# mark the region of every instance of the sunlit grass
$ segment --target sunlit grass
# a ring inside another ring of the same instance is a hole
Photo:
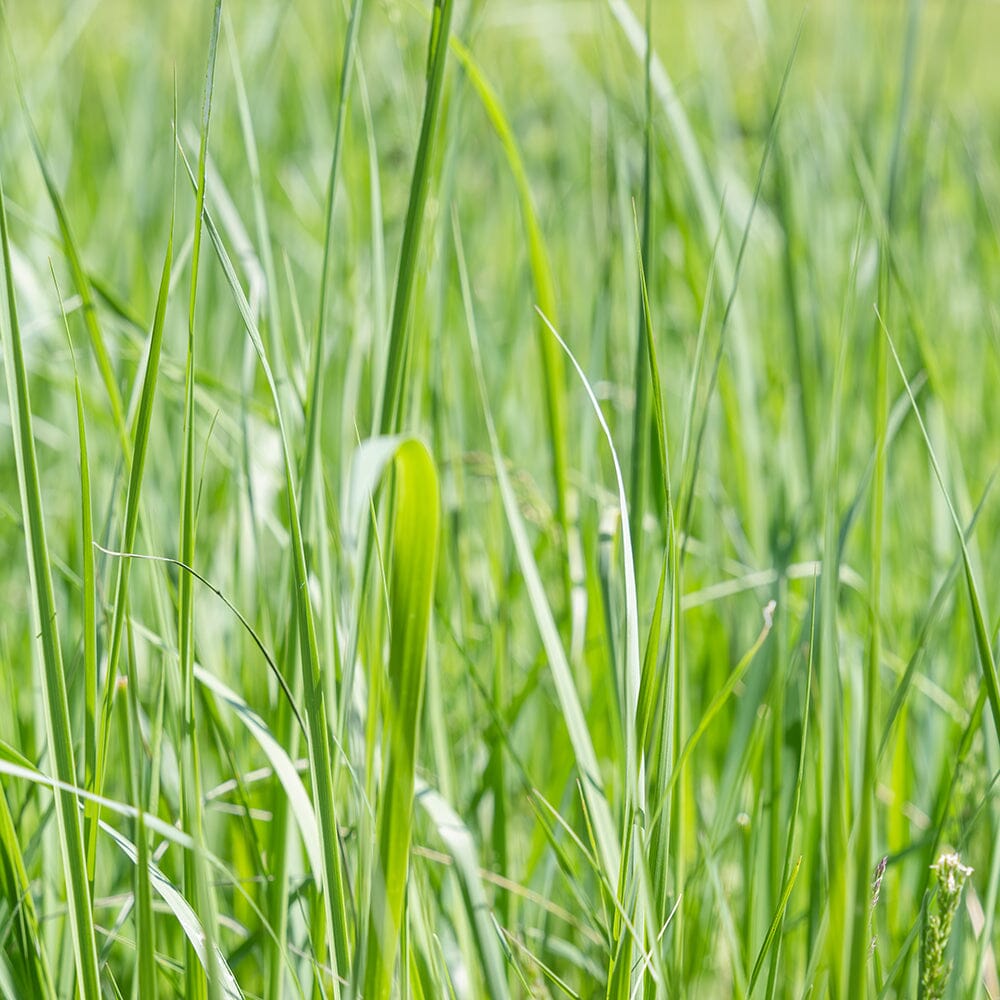
[[[945,997],[998,996],[1000,702],[995,574],[1000,522],[993,486],[1000,455],[1000,178],[990,12],[983,4],[663,3],[636,0],[209,4],[194,12],[108,0],[69,0],[50,9],[7,3],[0,77],[0,327],[5,385],[0,416],[0,997],[169,997]]]

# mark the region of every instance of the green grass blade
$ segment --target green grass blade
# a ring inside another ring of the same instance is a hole
[[[383,777],[376,809],[377,861],[365,949],[363,995],[371,1000],[388,1000],[404,922],[404,908],[409,862],[418,738],[426,670],[427,641],[437,560],[439,511],[438,477],[427,447],[413,439],[397,440],[389,454],[377,438],[370,449],[363,445],[355,457],[360,481],[378,480],[390,455],[396,468],[390,578],[390,640],[387,689],[385,693]]]
[[[166,876],[154,862],[148,861],[148,872],[151,885],[178,922],[201,967],[207,972],[212,969],[211,975],[219,980],[220,994],[228,1000],[244,1000],[244,995],[231,969],[217,946],[207,944],[211,939],[186,897]],[[135,845],[113,828],[102,821],[100,825],[102,830],[119,848],[124,855],[135,865],[140,864],[140,855]],[[208,962],[209,948],[212,948],[213,962]]]
[[[780,930],[789,900],[802,863],[801,856],[795,863],[786,881],[779,903],[757,957],[748,983],[747,996],[752,996],[765,960]]]
[[[194,566],[196,534],[195,421],[196,309],[206,190],[206,170],[217,52],[223,0],[215,0],[203,93],[187,325],[187,344],[184,384],[184,422],[178,558],[187,565]],[[199,845],[203,839],[203,823],[200,746],[196,738],[194,663],[195,636],[194,582],[189,574],[183,574],[178,583],[177,622],[182,715],[180,736],[181,776],[181,823]],[[215,927],[213,895],[199,850],[185,855],[184,886],[202,920],[207,938],[206,955],[212,955]],[[197,960],[196,949],[189,946],[185,970],[186,993],[194,1000],[217,996],[218,984],[212,968]]]
[[[61,294],[50,261],[50,269],[60,306],[65,331],[70,348],[73,364],[80,470],[82,571],[83,598],[84,698],[83,785],[91,789],[95,788],[98,758],[98,730],[97,694],[98,680],[97,638],[97,582],[94,552],[92,493],[91,476],[83,398],[76,356]],[[88,847],[88,880],[93,893],[94,875],[93,857],[89,851],[91,819],[88,815],[84,825],[84,837]]]
[[[138,730],[139,715],[137,681],[123,677],[117,686],[120,693],[118,700],[122,707],[123,759],[129,779],[130,799],[136,810],[135,831],[135,876],[137,973],[139,996],[155,996],[157,992],[155,958],[156,938],[152,906],[149,851],[143,808],[142,776],[145,772]],[[135,651],[130,632],[130,651]],[[123,687],[129,689],[121,693]]]
[[[646,806],[645,784],[642,780],[644,761],[637,730],[640,708],[641,666],[638,631],[638,606],[635,569],[627,500],[622,470],[612,436],[594,391],[577,359],[546,316],[541,316],[548,329],[566,354],[583,385],[611,453],[617,484],[624,568],[625,604],[625,650],[622,659],[624,670],[620,681],[626,730],[624,782],[628,798],[628,815],[644,815]],[[634,833],[631,822],[627,820],[624,825],[622,864],[617,880],[619,904],[626,907],[633,892],[634,874],[630,847]],[[618,983],[618,992],[610,995],[628,996],[631,951],[626,938],[621,936],[622,948],[615,950],[611,972],[611,980]]]
[[[809,649],[806,666],[807,670],[802,712],[802,727],[797,766],[787,829],[781,881],[787,886],[792,880],[792,863],[795,835],[798,824],[807,759],[807,752],[816,642],[816,622],[819,588],[816,580],[813,589]],[[777,987],[778,964],[781,950],[785,908],[782,906],[770,963],[766,994],[767,1000],[773,1000]],[[796,864],[801,864],[801,856]]]
[[[49,746],[58,778],[71,785],[77,781],[72,732],[46,532],[26,368],[15,296],[5,193],[0,178],[0,234],[4,262],[7,315],[2,327],[6,379],[21,507],[24,521],[32,611],[43,665],[42,686]],[[55,797],[59,841],[69,906],[70,933],[80,996],[86,1000],[100,994],[96,943],[80,813],[75,795],[62,790]]]
[[[381,436],[398,432],[403,423],[405,408],[404,393],[410,354],[410,313],[431,171],[435,134],[437,130],[454,0],[435,0],[432,25],[428,50],[428,61],[424,107],[404,228],[389,335],[385,374],[376,425]]]
[[[626,711],[626,785],[634,807],[644,809],[644,791],[639,781],[641,767],[640,752],[636,732],[641,672],[638,631],[638,603],[630,524],[624,478],[612,436],[592,386],[574,354],[547,317],[542,315],[545,325],[570,360],[584,388],[610,450],[616,479],[621,526],[624,572],[626,626],[623,689]]]
[[[629,496],[632,507],[632,519],[637,528],[635,542],[637,563],[642,535],[643,516],[648,469],[649,378],[658,378],[658,374],[650,369],[650,346],[647,277],[651,265],[650,246],[652,235],[653,112],[652,67],[652,45],[647,43],[644,62],[644,86],[645,90],[643,136],[643,165],[641,203],[642,209],[642,231],[638,241],[638,255],[640,294],[638,315],[634,372],[635,404],[633,412],[632,447]],[[647,41],[652,38],[652,0],[646,0],[644,33]],[[657,429],[662,444],[662,427]]]
[[[774,609],[774,601],[763,610],[764,620],[763,627],[754,642],[730,673],[722,687],[717,691],[679,754],[667,788],[673,788],[679,778],[688,759],[716,716],[746,673],[756,654],[760,651],[772,628]]]
[[[275,738],[264,721],[246,702],[243,698],[219,679],[200,667],[195,666],[195,676],[200,685],[210,691],[234,712],[260,747],[280,782],[289,802],[291,814],[295,820],[301,834],[310,868],[317,881],[321,880],[323,868],[319,834],[314,809],[293,762],[283,747]]]

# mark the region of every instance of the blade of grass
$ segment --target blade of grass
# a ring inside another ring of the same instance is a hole
[[[624,697],[624,719],[626,732],[624,782],[628,798],[628,817],[644,815],[646,807],[643,752],[637,736],[641,677],[638,630],[638,608],[636,580],[628,507],[623,475],[611,433],[593,389],[577,359],[548,318],[540,314],[548,330],[566,354],[583,385],[611,453],[617,484],[624,568],[625,606],[625,653],[622,659],[624,670],[620,684]],[[634,872],[629,848],[633,834],[631,819],[627,818],[623,826],[623,862],[617,880],[620,902],[623,907],[633,891]],[[619,983],[621,996],[627,996],[630,985],[626,974],[616,980],[615,969],[629,970],[631,966],[631,948],[615,949],[610,979]],[[614,931],[617,940],[623,932],[617,921]]]
[[[136,809],[135,827],[135,898],[137,902],[136,937],[138,995],[142,997],[157,996],[155,958],[156,938],[152,907],[149,851],[142,804],[141,775],[144,771],[141,758],[142,750],[136,722],[139,716],[137,686],[133,672],[131,684],[128,677],[122,677],[116,686],[129,688],[124,699],[120,698],[122,719],[123,759],[129,779],[129,792],[132,803]],[[130,649],[134,651],[134,644],[130,642]],[[129,658],[134,663],[134,656]]]
[[[819,578],[814,578],[808,654],[806,666],[806,683],[803,698],[802,725],[796,774],[785,844],[785,853],[782,867],[781,884],[788,886],[794,881],[791,870],[795,835],[798,822],[806,764],[806,755],[808,743],[810,712],[816,643],[816,625],[819,590]],[[769,969],[766,993],[767,1000],[773,1000],[777,986],[777,975],[783,937],[785,907],[782,905]],[[753,975],[748,997],[752,994],[753,984],[757,979]],[[795,867],[802,862],[801,855]]]
[[[439,502],[437,474],[429,451],[415,438],[389,441],[377,439],[362,446],[355,457],[356,480],[371,487],[380,480],[390,458],[395,470],[390,587],[390,640],[387,689],[384,705],[383,778],[376,807],[377,861],[363,961],[359,954],[354,978],[364,983],[363,995],[370,1000],[388,1000],[404,922],[404,907],[409,863],[418,736],[426,669],[427,641],[434,588],[438,542]],[[363,489],[371,499],[374,489]]]
[[[402,425],[405,409],[404,397],[410,353],[410,312],[430,178],[430,173],[442,94],[454,0],[435,0],[428,52],[425,100],[404,228],[390,327],[384,382],[377,410],[376,426],[381,436],[397,433]]]
[[[94,556],[93,517],[91,477],[83,397],[76,355],[70,332],[63,299],[50,260],[50,272],[60,307],[65,333],[70,349],[72,360],[77,423],[80,473],[82,569],[83,604],[84,692],[83,786],[89,788],[95,788],[98,757],[97,745],[98,733],[97,695],[98,679],[97,638],[97,581]],[[94,873],[91,856],[88,849],[88,879],[92,894],[94,885]],[[89,845],[89,830],[92,820],[85,818],[84,839]]]
[[[788,902],[790,897],[802,863],[801,855],[795,863],[788,877],[777,908],[757,957],[751,974],[746,996],[751,997],[768,953],[780,932]]]
[[[185,364],[183,446],[178,558],[188,566],[195,565],[196,530],[195,525],[195,419],[196,309],[206,189],[206,168],[217,53],[223,1],[215,0],[203,92],[187,325],[187,347]],[[203,842],[203,822],[200,747],[196,735],[194,667],[195,624],[194,582],[189,574],[182,574],[178,583],[177,620],[181,708],[180,756],[181,760],[181,823],[199,845]],[[207,879],[200,851],[185,853],[183,886],[201,918],[207,937],[205,954],[214,955],[215,922],[213,893]],[[190,1000],[215,999],[218,993],[217,977],[212,968],[198,961],[195,949],[189,945],[185,967],[185,989]]]
[[[9,932],[5,928],[0,938],[6,938],[8,932],[15,938],[13,949],[20,952],[23,962],[23,981],[32,996],[46,998],[55,996],[55,989],[47,955],[40,932],[39,922],[21,846],[5,789],[0,788],[0,883],[6,902],[12,909],[9,919],[13,925]],[[5,951],[13,947],[8,941]],[[17,997],[24,994],[13,992],[12,996]]]
[[[651,264],[650,256],[652,207],[651,203],[653,138],[652,45],[647,43],[644,62],[645,94],[643,133],[643,167],[641,200],[642,210],[642,233],[638,240],[638,256],[640,295],[634,371],[635,405],[633,412],[632,447],[629,496],[632,504],[632,521],[638,528],[634,539],[636,562],[640,562],[643,517],[647,472],[649,410],[648,395],[649,379],[659,377],[650,367],[650,347],[647,281]],[[645,38],[652,39],[652,0],[645,0]],[[657,435],[662,444],[662,427],[657,427]]]
[[[77,778],[68,700],[59,633],[34,436],[31,404],[15,296],[4,186],[0,176],[0,239],[4,263],[7,321],[0,323],[5,360],[4,364],[24,532],[34,626],[43,666],[42,685],[49,748],[59,780],[73,785]],[[55,795],[57,829],[69,907],[70,934],[79,994],[85,1000],[100,994],[95,933],[82,830],[76,797],[66,790]]]

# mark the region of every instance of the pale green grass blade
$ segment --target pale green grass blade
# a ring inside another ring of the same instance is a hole
[[[639,721],[641,674],[638,631],[638,607],[635,570],[628,507],[622,470],[611,433],[593,389],[575,356],[548,319],[542,314],[542,318],[549,331],[566,354],[584,387],[610,451],[616,476],[624,568],[625,604],[625,650],[622,658],[623,674],[619,682],[624,707],[625,739],[624,785],[628,798],[628,816],[645,814],[646,806],[642,748],[638,740],[637,725]],[[609,996],[629,996],[632,959],[631,942],[616,927],[616,936],[621,944],[614,951],[610,976]],[[617,876],[618,902],[623,907],[632,905],[630,901],[634,890],[634,860],[631,853],[634,834],[632,823],[628,818],[624,823],[621,870]],[[640,936],[636,942],[641,948],[642,940]]]
[[[34,627],[43,666],[42,683],[48,741],[57,776],[69,785],[76,783],[76,769],[69,710],[35,446],[29,388],[15,297],[5,193],[0,179],[0,233],[4,265],[7,314],[2,326],[5,372],[23,521]],[[59,843],[69,907],[70,934],[80,995],[87,998],[99,995],[97,952],[81,820],[75,795],[63,790],[55,796]]]
[[[658,380],[658,373],[650,369],[650,327],[647,276],[651,265],[650,246],[652,235],[653,113],[652,68],[652,44],[647,44],[645,49],[644,68],[644,87],[643,158],[641,199],[642,213],[642,231],[637,241],[640,293],[634,372],[635,400],[633,416],[629,498],[632,506],[632,520],[638,526],[635,541],[636,561],[639,562],[647,478],[649,405],[648,399],[649,377]],[[652,38],[652,0],[646,0],[644,33],[647,40]],[[657,427],[657,433],[662,445],[662,427]],[[637,211],[633,201],[633,215]]]
[[[383,775],[376,811],[377,860],[363,965],[363,995],[371,1000],[388,1000],[404,922],[404,905],[409,863],[419,728],[426,671],[427,639],[433,597],[438,545],[439,499],[437,473],[427,447],[413,439],[398,440],[389,454],[377,438],[371,451],[364,444],[355,457],[359,480],[378,482],[390,456],[395,470],[390,585],[390,640],[387,689],[385,693]]]
[[[214,945],[214,960],[210,963],[208,959],[209,952],[207,943],[210,939],[196,913],[185,897],[164,874],[155,863],[149,861],[148,869],[152,886],[179,923],[202,968],[207,972],[211,966],[213,976],[217,976],[220,981],[220,995],[229,1000],[244,1000],[244,995],[222,953]],[[120,833],[102,821],[100,825],[102,830],[119,848],[124,855],[136,866],[140,863],[136,847]]]
[[[84,697],[83,782],[85,788],[95,789],[98,757],[98,730],[97,694],[98,680],[97,638],[97,581],[94,553],[93,514],[91,476],[83,398],[76,356],[61,294],[50,261],[50,270],[57,295],[73,363],[80,471],[82,570],[83,599]],[[88,848],[88,880],[93,893],[94,876],[93,859]],[[88,817],[84,825],[85,842],[89,844],[89,829],[93,819]]]
[[[21,94],[24,113],[32,146],[54,211],[56,215],[64,249],[76,289],[82,300],[84,321],[109,402],[124,454],[127,454],[127,438],[125,414],[121,394],[98,316],[91,285],[84,267],[78,245],[72,230],[66,209],[48,165],[26,103]]]
[[[189,567],[195,565],[196,524],[195,421],[196,309],[206,190],[206,170],[218,44],[223,0],[215,0],[203,93],[187,326],[187,343],[184,384],[184,421],[178,559]],[[195,633],[194,583],[189,574],[183,574],[178,582],[177,625],[182,718],[180,736],[181,780],[181,823],[199,846],[204,842],[200,747],[196,738],[194,665]],[[209,883],[200,850],[184,855],[184,890],[195,904],[207,937],[205,955],[214,954],[215,917],[214,894]],[[197,950],[189,946],[185,966],[185,988],[191,1000],[218,996],[218,982],[213,969],[198,960]]]
[[[640,752],[636,732],[641,672],[638,631],[638,604],[629,515],[623,475],[612,436],[592,386],[574,354],[547,317],[541,314],[541,318],[552,335],[570,360],[584,388],[610,450],[616,479],[621,526],[624,572],[626,632],[625,637],[624,673],[622,686],[626,704],[626,786],[635,809],[644,810],[644,791],[639,780],[641,767]]]
[[[504,971],[504,961],[497,932],[483,888],[474,840],[469,830],[447,801],[432,787],[417,781],[416,802],[431,820],[452,859],[453,867],[461,887],[462,898],[472,927],[479,959],[481,964],[480,969],[490,1000],[502,1000],[510,995]]]
[[[296,768],[286,751],[274,737],[264,721],[238,694],[220,680],[199,666],[195,666],[195,679],[214,694],[234,712],[256,741],[273,769],[289,801],[291,814],[294,818],[299,829],[312,873],[317,880],[321,879],[323,867],[318,828],[313,807]]]

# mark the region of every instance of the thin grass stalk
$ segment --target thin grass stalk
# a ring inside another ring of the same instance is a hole
[[[871,897],[869,879],[874,853],[875,800],[877,773],[877,732],[880,703],[880,673],[882,642],[882,585],[887,467],[888,389],[888,351],[879,327],[881,320],[878,314],[872,331],[875,338],[875,394],[874,405],[876,460],[872,487],[871,516],[870,616],[863,711],[863,753],[853,872],[854,893],[849,954],[849,988],[852,995],[862,996],[868,984],[869,945],[868,912]],[[904,44],[901,93],[890,160],[884,234],[879,258],[879,313],[887,313],[890,286],[888,241],[891,237],[896,213],[900,160],[911,92],[921,0],[912,0],[909,9],[908,27]]]
[[[788,821],[781,875],[781,885],[789,885],[791,881],[792,859],[806,769],[806,765],[816,642],[816,627],[819,592],[819,580],[814,580],[808,652],[806,668],[806,681],[802,707],[802,725],[799,751]],[[778,971],[782,947],[785,916],[785,908],[782,906],[780,919],[770,961],[765,996],[767,1000],[773,1000],[776,994],[778,979]],[[752,996],[755,977],[752,975],[748,998]],[[802,861],[801,855],[797,864]]]
[[[203,95],[188,313],[188,327],[184,385],[184,416],[179,560],[187,565],[195,566],[195,420],[196,308],[206,186],[206,169],[217,51],[223,3],[215,1]],[[188,574],[181,574],[178,586],[178,645],[182,700],[181,739],[181,823],[199,846],[203,840],[203,824],[200,749],[196,731],[194,665],[194,582]],[[206,935],[206,955],[212,956],[215,933],[212,897],[200,851],[184,854],[184,887],[189,898],[196,901],[195,910],[201,916]],[[185,973],[186,993],[192,1000],[215,999],[219,993],[210,957],[203,968],[193,946],[189,943],[186,954]]]
[[[83,397],[76,355],[54,269],[50,260],[50,272],[59,302],[64,328],[72,357],[77,422],[80,475],[83,610],[84,682],[83,788],[95,788],[98,753],[97,747],[98,729],[97,695],[98,681],[97,626],[97,583],[94,552],[92,488]],[[91,894],[94,890],[94,863],[88,846],[88,878]],[[85,815],[84,828],[84,840],[88,845],[92,819]]]
[[[648,386],[650,377],[647,329],[647,293],[644,287],[640,287],[634,371],[635,407],[633,412],[632,445],[629,498],[632,512],[632,521],[637,527],[634,540],[636,563],[641,566],[642,530],[646,488],[650,414],[648,396]],[[643,134],[643,170],[641,200],[642,212],[642,232],[639,245],[640,286],[647,286],[650,274],[652,157],[653,143],[652,112],[652,0],[647,0],[645,7],[645,34],[647,41],[644,63],[645,85],[645,100]]]
[[[435,0],[429,45],[424,108],[404,228],[390,327],[384,381],[377,411],[376,426],[380,435],[395,434],[401,427],[405,410],[406,371],[409,362],[411,333],[410,312],[430,178],[431,164],[443,86],[454,0]]]

